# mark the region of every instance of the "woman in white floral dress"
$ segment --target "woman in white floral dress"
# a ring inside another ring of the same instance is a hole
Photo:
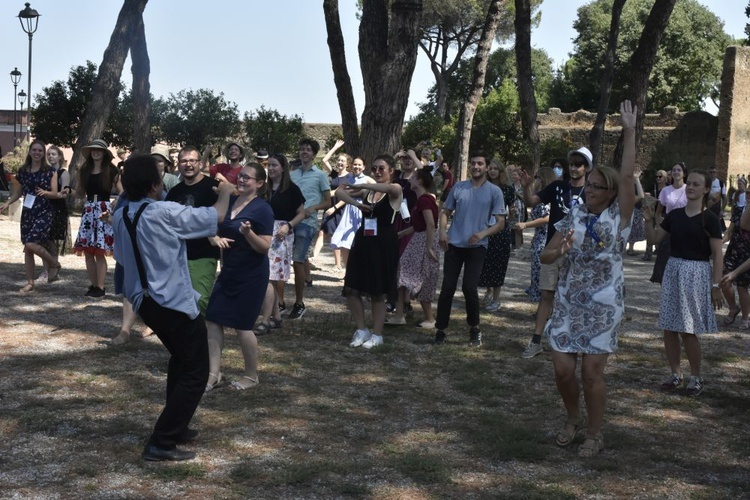
[[[573,208],[566,218],[556,224],[557,233],[550,241],[541,256],[542,263],[551,263],[565,255],[556,292],[553,312],[545,328],[550,343],[557,387],[562,397],[567,413],[565,425],[558,433],[556,441],[560,447],[570,446],[585,429],[585,439],[578,451],[580,457],[596,456],[603,448],[602,424],[606,401],[606,387],[603,374],[609,354],[617,350],[617,334],[624,310],[624,278],[622,256],[629,236],[635,196],[633,185],[635,157],[635,139],[636,107],[626,100],[620,106],[624,140],[622,163],[620,172],[608,167],[595,167],[585,183],[586,202]],[[588,416],[588,424],[581,413],[579,402],[580,387],[576,375],[578,353],[582,354],[581,375]]]

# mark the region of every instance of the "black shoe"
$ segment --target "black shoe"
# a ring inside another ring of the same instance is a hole
[[[186,444],[191,442],[195,440],[201,433],[197,430],[191,429],[187,429],[183,434],[176,439],[177,444]]]
[[[105,289],[103,288],[96,287],[92,287],[90,291],[86,295],[93,298],[100,298],[105,296]]]
[[[313,286],[313,280],[311,279],[307,280],[305,282],[307,288],[312,288]]]
[[[142,454],[142,458],[147,461],[177,461],[190,460],[195,458],[196,454],[190,451],[182,450],[176,447],[171,449],[161,448],[154,445],[147,445]]]
[[[481,331],[475,327],[470,329],[470,339],[469,346],[474,347],[478,347],[482,345],[482,336]]]
[[[85,292],[85,296],[90,297],[92,296],[92,294],[96,287],[90,285],[86,293]]]
[[[303,304],[295,303],[288,317],[289,320],[295,320],[300,318],[306,313],[306,308]]]
[[[280,302],[278,306],[279,312],[283,312],[286,311],[286,306],[284,302]]]
[[[437,330],[434,341],[432,342],[436,345],[441,345],[445,343],[446,339],[446,335],[444,331],[442,330]]]
[[[390,314],[394,313],[396,309],[395,305],[389,302],[386,302],[386,311],[389,315]]]

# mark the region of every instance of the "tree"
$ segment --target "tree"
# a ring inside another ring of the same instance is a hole
[[[459,118],[459,125],[457,141],[457,150],[454,167],[459,174],[459,179],[466,179],[468,175],[469,150],[473,118],[478,104],[482,96],[485,82],[486,70],[492,43],[498,25],[500,14],[500,5],[503,0],[493,0],[489,6],[475,56],[475,62],[471,88],[464,102]]]
[[[131,49],[133,83],[132,98],[132,130],[133,144],[138,151],[148,151],[152,144],[151,124],[152,116],[149,76],[150,72],[150,60],[148,55],[144,24],[141,16],[135,28]]]
[[[70,173],[74,179],[76,170],[84,163],[81,148],[95,139],[101,137],[121,89],[120,80],[125,60],[133,39],[137,24],[142,21],[142,14],[148,0],[125,0],[120,12],[116,24],[103,58],[86,112],[84,116],[79,135],[74,146],[74,153],[70,163]]]
[[[746,23],[745,27],[744,32],[746,36],[745,45],[750,45],[750,24]],[[746,17],[750,18],[750,2],[748,2],[748,4],[746,8],[745,9],[745,13]]]
[[[589,135],[589,146],[593,156],[593,160],[594,165],[598,165],[602,157],[602,141],[609,107],[609,103],[614,76],[615,56],[619,34],[619,29],[621,13],[626,0],[614,0],[606,51],[604,61],[604,70],[601,77],[600,84],[600,98],[595,123]]]
[[[532,160],[531,168],[535,171],[540,165],[540,147],[537,120],[531,57],[531,8],[529,0],[515,0],[515,7],[516,13],[514,22],[516,37],[515,47],[517,71],[518,89],[521,112],[523,135],[530,148]]]
[[[299,139],[303,136],[304,130],[302,117],[295,115],[289,117],[282,115],[275,109],[268,109],[262,106],[254,112],[245,113],[244,120],[244,128],[248,138],[250,147],[256,151],[264,149],[272,154],[277,153],[287,154],[296,150]]]
[[[338,74],[334,79],[339,95],[345,137],[357,134],[360,139],[360,151],[348,148],[351,154],[362,156],[368,165],[378,154],[395,151],[399,148],[405,113],[408,102],[410,84],[416,63],[419,38],[419,26],[422,10],[422,0],[363,0],[359,32],[359,55],[365,94],[365,108],[362,114],[361,131],[352,130],[356,123],[343,119],[356,113],[353,108],[353,99],[341,99],[345,92],[342,82],[350,81],[344,61],[332,57],[333,72]],[[340,54],[344,49],[342,37],[335,36],[336,26],[334,19],[338,19],[337,1],[324,1],[323,5],[328,33],[329,50],[334,54]]]
[[[658,49],[649,87],[646,112],[659,112],[670,104],[687,111],[701,109],[706,98],[716,95],[721,76],[723,56],[726,47],[733,41],[725,32],[721,20],[696,0],[685,0],[676,3]],[[574,41],[574,51],[566,72],[570,88],[574,90],[574,99],[569,107],[562,107],[566,112],[579,109],[596,110],[600,99],[600,85],[613,4],[613,0],[596,0],[578,9],[578,17],[574,25],[578,35]],[[628,87],[633,69],[630,65],[631,57],[637,46],[654,0],[630,0],[624,4],[621,17],[619,43],[616,53],[612,94],[609,107],[609,112],[615,112],[618,104],[633,91]]]
[[[169,143],[184,145],[192,145],[201,149],[208,144],[224,142],[227,137],[235,137],[240,133],[241,125],[238,108],[235,103],[226,101],[223,93],[216,95],[212,90],[206,89],[183,90],[175,94],[171,94],[163,104],[163,115],[158,125],[161,138]]]

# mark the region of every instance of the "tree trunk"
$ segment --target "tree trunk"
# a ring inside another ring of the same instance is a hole
[[[407,108],[411,81],[416,63],[418,46],[421,33],[419,29],[422,11],[422,0],[392,0],[389,16],[387,0],[364,0],[360,25],[359,55],[365,93],[365,108],[362,116],[361,143],[361,155],[367,164],[371,164],[376,156],[385,152],[394,153],[399,149],[405,113]]]
[[[338,0],[323,0],[323,7],[328,37],[327,41],[331,58],[334,80],[337,91],[337,96],[341,114],[343,134],[347,152],[354,157],[360,155],[360,145],[358,121],[352,86],[346,63],[344,40],[340,22]]]
[[[132,94],[133,116],[133,140],[135,148],[140,152],[149,152],[152,144],[151,127],[151,105],[149,75],[150,71],[150,62],[148,53],[142,14],[136,26],[131,49],[133,84]]]
[[[589,146],[593,156],[593,162],[595,166],[599,164],[603,153],[603,148],[602,144],[608,111],[614,74],[614,68],[617,44],[619,36],[619,29],[621,13],[626,0],[615,0],[612,9],[612,14],[608,39],[607,48],[604,61],[604,69],[600,83],[600,98],[595,123],[589,135]]]
[[[113,109],[120,90],[120,80],[125,60],[132,42],[136,26],[142,19],[142,14],[148,0],[125,0],[120,12],[108,46],[104,53],[87,111],[83,119],[80,134],[73,148],[74,152],[70,165],[70,176],[75,179],[75,172],[83,163],[81,148],[102,135],[109,117]]]
[[[540,167],[540,144],[537,119],[536,102],[534,91],[531,57],[531,9],[529,0],[515,0],[515,48],[517,71],[517,81],[522,122],[523,136],[529,143],[532,155],[532,161],[531,170],[534,171]]]
[[[631,74],[630,85],[630,92],[631,100],[637,107],[636,138],[636,151],[638,151],[639,144],[643,129],[643,120],[645,113],[649,78],[655,62],[661,38],[667,26],[675,4],[677,0],[656,0],[647,19],[637,47],[630,59]],[[614,155],[613,163],[615,167],[619,169],[621,163],[623,146],[623,136],[621,132]]]
[[[490,52],[499,21],[500,5],[503,0],[491,0],[475,56],[475,63],[471,87],[463,105],[460,115],[460,123],[457,140],[456,164],[455,168],[460,180],[466,179],[468,175],[469,145],[471,137],[471,129],[476,108],[482,96],[485,84],[486,70]]]

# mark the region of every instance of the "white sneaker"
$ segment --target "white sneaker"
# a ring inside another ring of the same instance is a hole
[[[355,331],[350,344],[350,347],[357,347],[361,346],[371,338],[372,334],[368,329],[359,330],[359,329]]]
[[[490,312],[494,312],[500,309],[500,303],[496,301],[491,301],[485,308],[486,311]]]
[[[529,359],[543,352],[543,348],[541,344],[537,344],[532,342],[531,341],[521,355],[522,358]]]
[[[383,336],[379,335],[372,334],[368,340],[363,344],[362,343],[362,347],[366,349],[370,349],[373,347],[383,345]]]

